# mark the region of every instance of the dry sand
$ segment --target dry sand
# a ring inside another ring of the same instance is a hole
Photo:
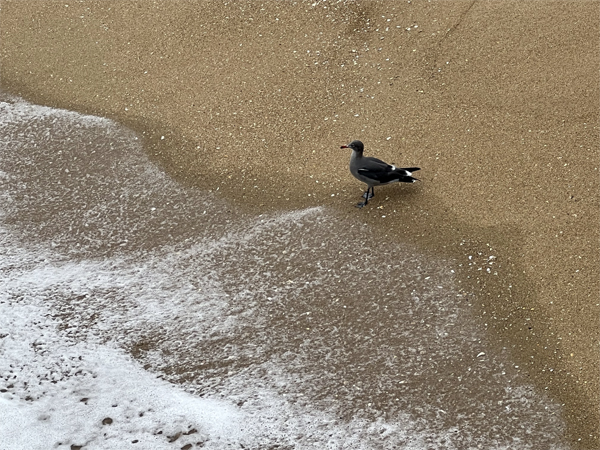
[[[569,436],[576,448],[599,449],[600,362],[599,134],[600,1],[359,1],[269,2],[35,1],[0,1],[1,87],[35,102],[115,118],[144,134],[151,157],[180,182],[217,190],[240,207],[262,211],[324,204],[350,215],[360,214],[375,232],[410,241],[432,252],[451,254],[463,263],[464,290],[477,293],[477,313],[487,321],[491,335],[513,350],[521,368],[537,386],[565,405]],[[347,171],[348,154],[338,146],[361,138],[368,153],[397,164],[421,165],[420,185],[381,188],[369,208],[354,209],[363,188]],[[468,257],[489,246],[497,255],[498,276],[491,277],[469,270]]]

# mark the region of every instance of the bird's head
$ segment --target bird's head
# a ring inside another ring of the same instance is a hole
[[[339,148],[349,148],[359,153],[362,153],[364,149],[364,146],[362,142],[358,140],[354,140],[347,145],[344,145]]]

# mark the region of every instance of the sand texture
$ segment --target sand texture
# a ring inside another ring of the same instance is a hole
[[[513,350],[521,368],[536,386],[564,404],[569,436],[575,448],[599,449],[600,354],[599,129],[600,1],[320,1],[306,2],[80,1],[0,1],[0,87],[34,102],[114,118],[144,135],[151,158],[178,181],[218,192],[240,207],[257,211],[326,205],[348,215],[361,215],[375,233],[410,241],[431,252],[448,254],[460,261],[465,292],[475,293],[477,314],[486,319],[491,335]],[[349,152],[338,148],[356,138],[364,141],[367,153],[394,164],[421,167],[416,185],[379,188],[367,208],[355,209],[363,188],[348,172]],[[481,247],[494,249],[499,275],[490,278],[467,265]]]

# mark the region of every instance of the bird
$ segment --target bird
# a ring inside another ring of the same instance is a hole
[[[360,140],[354,140],[347,145],[340,146],[341,149],[348,148],[352,150],[352,153],[349,166],[351,174],[360,181],[367,184],[367,190],[363,195],[364,201],[355,206],[361,208],[368,204],[368,202],[374,195],[374,186],[385,185],[396,182],[414,183],[412,182],[420,181],[412,176],[413,172],[420,170],[420,167],[399,168],[394,165],[390,165],[379,159],[372,157],[363,157],[364,145]]]

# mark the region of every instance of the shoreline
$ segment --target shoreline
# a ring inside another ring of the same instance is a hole
[[[463,2],[430,6],[369,4],[351,2],[324,10],[307,4],[292,8],[270,3],[263,10],[245,3],[246,10],[204,5],[205,11],[186,1],[171,9],[160,5],[133,15],[115,11],[117,2],[92,2],[66,7],[61,3],[4,2],[2,16],[2,87],[33,102],[112,118],[144,135],[152,160],[180,182],[219,192],[235,205],[258,212],[327,205],[344,214],[359,214],[376,233],[408,240],[433,253],[450,255],[463,262],[464,291],[478,295],[477,315],[490,318],[491,334],[508,346],[536,386],[563,404],[573,448],[595,448],[598,443],[599,356],[589,341],[598,342],[598,186],[598,84],[571,84],[596,72],[599,51],[585,48],[587,32],[598,31],[598,19],[591,12],[600,2],[582,2],[576,9],[563,11],[560,2],[548,2],[550,12],[575,15],[587,25],[568,35],[531,27],[516,38],[491,29],[484,40],[494,57],[481,52],[477,40],[495,18],[568,28],[570,22],[556,24],[531,1],[512,12],[513,1],[484,6]],[[422,181],[416,189],[396,186],[379,189],[370,209],[358,212],[354,207],[362,188],[347,172],[348,154],[338,148],[356,137],[366,142],[366,152],[393,162],[422,165]],[[499,276],[490,278],[467,264],[485,247],[498,251]],[[539,33],[551,33],[561,52],[544,51]],[[542,77],[540,67],[564,68]],[[124,8],[130,13],[144,2],[128,2]],[[501,69],[508,60],[518,65],[511,71]],[[522,58],[533,48],[539,52],[532,60]],[[189,37],[203,28],[202,40]],[[453,63],[434,71],[443,59]],[[211,45],[225,45],[211,56]],[[577,58],[592,62],[573,67]],[[584,149],[569,154],[561,149]]]

